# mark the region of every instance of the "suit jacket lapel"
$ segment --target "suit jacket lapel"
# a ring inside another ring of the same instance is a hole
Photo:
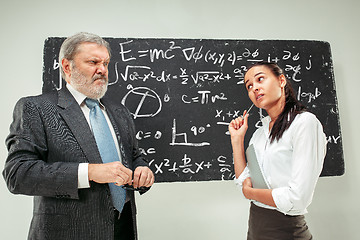
[[[80,107],[74,98],[71,94],[66,88],[62,88],[58,93],[58,105],[61,109],[60,114],[63,118],[72,132],[87,158],[90,163],[102,163],[100,155],[94,138],[90,128],[82,111]]]

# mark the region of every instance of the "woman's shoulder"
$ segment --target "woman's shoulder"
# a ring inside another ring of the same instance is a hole
[[[321,126],[322,129],[322,125],[320,121],[316,116],[316,115],[310,112],[306,111],[303,112],[298,114],[297,115],[294,120],[292,126],[293,124],[293,127],[297,126],[306,127],[316,127]]]
[[[315,114],[312,113],[307,111],[304,111],[304,112],[297,114],[297,116],[295,118],[294,123],[295,121],[298,122],[306,122],[310,121],[319,122],[319,121]]]

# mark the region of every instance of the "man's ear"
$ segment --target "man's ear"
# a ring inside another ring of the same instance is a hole
[[[71,75],[72,70],[71,63],[68,59],[63,58],[61,63],[62,65],[63,70],[66,76],[66,78],[69,78]]]

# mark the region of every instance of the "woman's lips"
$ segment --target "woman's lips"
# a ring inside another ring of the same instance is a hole
[[[260,94],[256,96],[256,100],[262,99],[261,98],[265,95],[262,94]]]

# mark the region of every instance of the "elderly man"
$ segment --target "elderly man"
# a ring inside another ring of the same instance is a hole
[[[134,189],[144,193],[154,182],[154,176],[147,163],[141,156],[135,136],[135,128],[129,111],[123,106],[104,96],[107,90],[108,80],[108,66],[110,59],[110,45],[100,37],[89,33],[80,33],[66,39],[60,49],[61,74],[67,83],[65,88],[37,96],[21,98],[15,106],[14,117],[6,142],[9,152],[3,173],[9,189],[13,194],[22,194],[34,196],[34,211],[29,233],[29,239],[87,239],[137,239],[136,227]]]

